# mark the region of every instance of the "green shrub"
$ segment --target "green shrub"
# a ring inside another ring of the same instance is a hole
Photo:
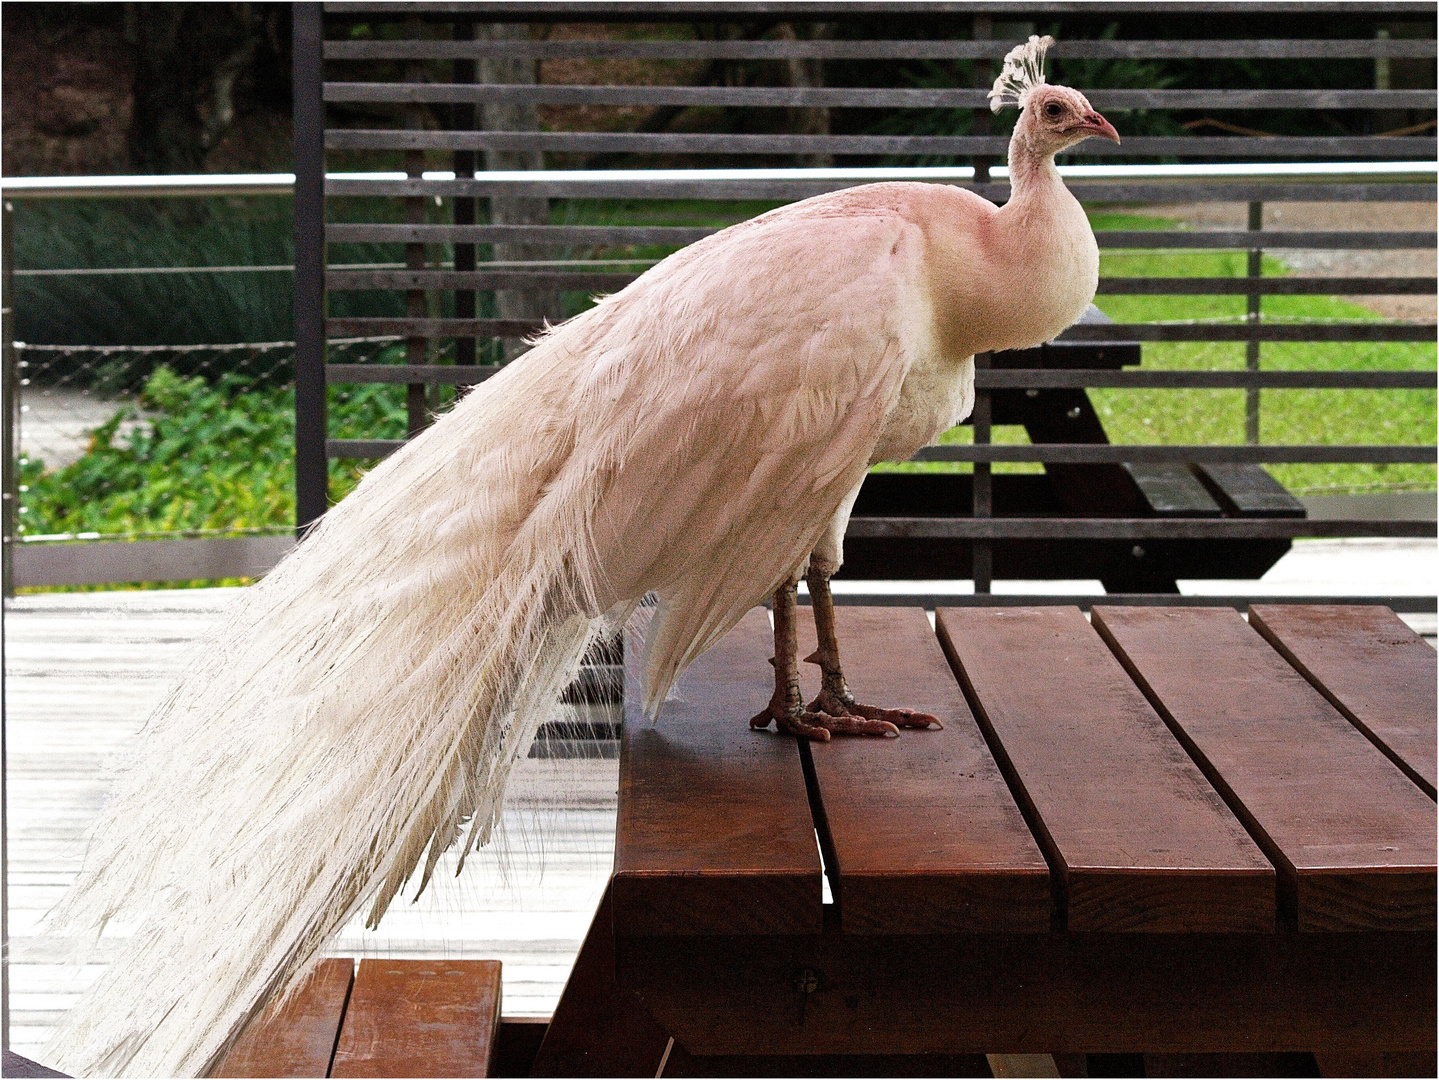
[[[185,378],[163,365],[151,375],[137,401],[143,412],[126,405],[94,432],[87,452],[76,462],[48,472],[41,460],[29,460],[22,466],[21,533],[30,536],[63,533],[130,534],[290,528],[294,523],[294,390],[261,386],[231,374],[211,383],[200,377]],[[404,388],[384,384],[330,389],[331,433],[337,437],[399,438],[405,431]],[[330,462],[331,498],[338,499],[352,489],[364,471],[359,462],[338,460]],[[138,417],[144,421],[122,435],[121,426]]]

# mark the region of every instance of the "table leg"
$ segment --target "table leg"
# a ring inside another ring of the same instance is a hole
[[[607,887],[531,1069],[532,1077],[637,1077],[656,1076],[670,1041],[668,1034],[654,1020],[636,994],[619,988],[615,979],[615,953],[611,900]]]

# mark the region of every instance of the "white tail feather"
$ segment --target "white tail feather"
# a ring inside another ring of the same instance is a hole
[[[114,918],[139,926],[127,948],[66,1018],[44,1053],[49,1062],[77,1075],[196,1075],[211,1068],[257,1009],[298,986],[338,927],[367,908],[372,926],[418,869],[422,888],[441,853],[457,843],[462,854],[490,836],[510,773],[597,635],[619,627],[647,592],[660,599],[646,651],[645,704],[654,711],[685,664],[802,563],[865,473],[909,366],[888,313],[899,288],[888,272],[897,236],[888,218],[829,213],[854,196],[842,194],[772,212],[683,249],[625,289],[558,327],[371,473],[269,577],[244,593],[200,664],[153,716],[136,759],[99,819],[80,879],[52,921],[56,928],[92,935]],[[816,250],[829,252],[820,293],[805,305],[789,280]],[[869,254],[853,256],[857,234]]]
[[[76,1075],[203,1075],[268,997],[296,989],[337,929],[368,905],[371,926],[423,861],[422,889],[439,855],[469,827],[461,854],[489,838],[509,775],[597,635],[629,612],[596,613],[582,525],[586,507],[542,496],[566,449],[565,438],[517,440],[516,423],[482,390],[377,469],[263,582],[245,591],[201,663],[150,719],[139,753],[98,821],[80,880],[51,919],[57,930],[94,935],[114,918],[139,923],[122,955],[67,1016],[46,1051],[48,1062]],[[542,354],[506,382],[544,368]]]

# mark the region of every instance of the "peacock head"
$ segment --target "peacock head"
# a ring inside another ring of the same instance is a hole
[[[1017,46],[1006,55],[1002,72],[988,95],[992,111],[997,112],[1005,106],[1019,107],[1021,115],[1015,129],[1015,137],[1024,139],[1033,151],[1051,156],[1092,136],[1104,137],[1118,143],[1120,139],[1114,127],[1092,107],[1083,94],[1072,88],[1048,84],[1043,73],[1044,54],[1055,39],[1048,36],[1031,36],[1025,44]]]

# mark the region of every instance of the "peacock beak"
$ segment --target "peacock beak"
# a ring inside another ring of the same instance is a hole
[[[1085,115],[1080,127],[1091,135],[1102,137],[1119,144],[1121,140],[1115,128],[1101,115],[1092,111]]]

